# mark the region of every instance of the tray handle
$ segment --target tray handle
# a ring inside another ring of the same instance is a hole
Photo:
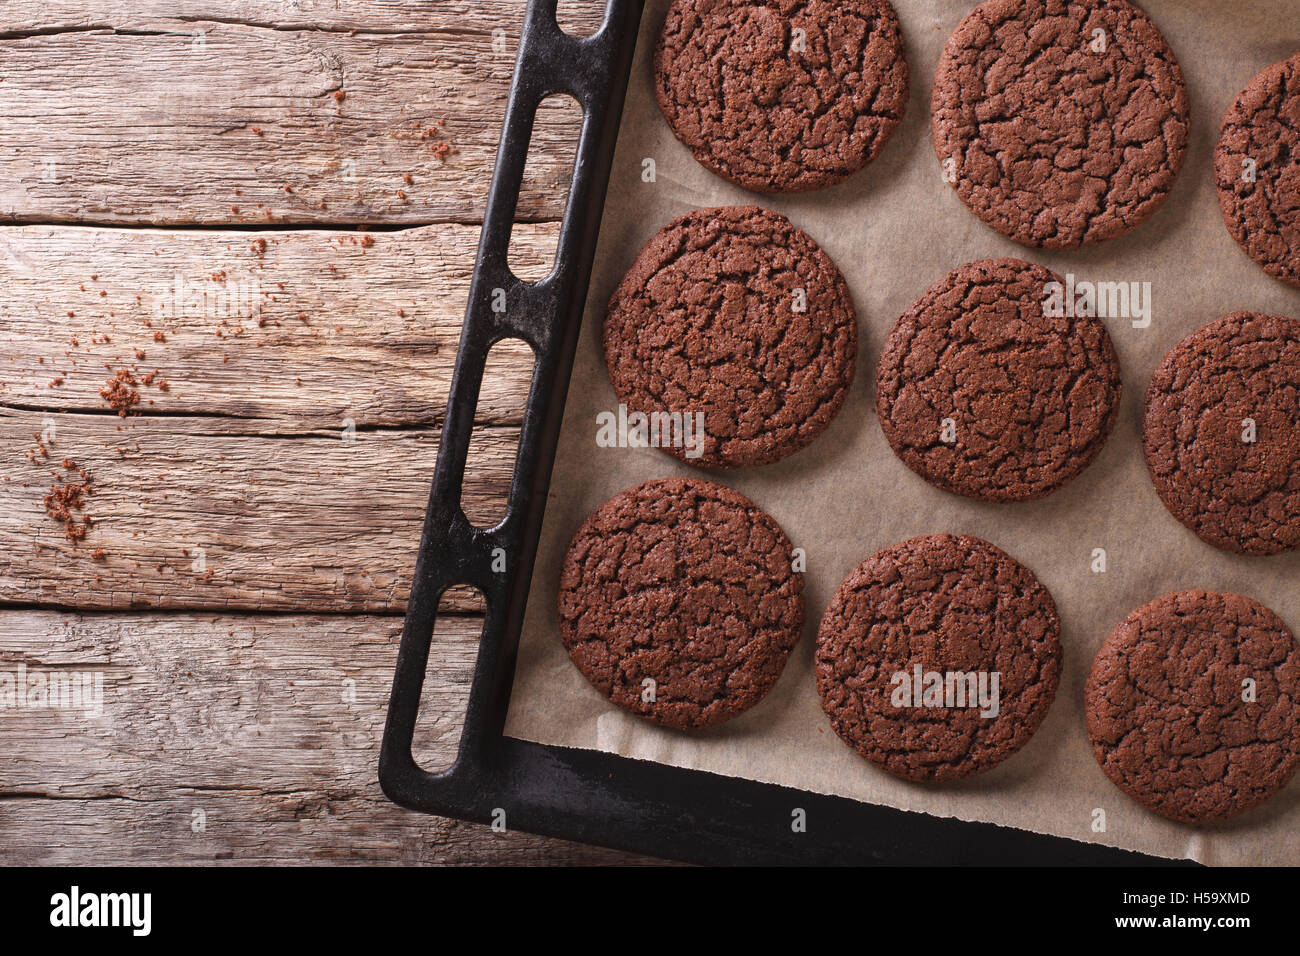
[[[496,163],[488,199],[398,658],[380,756],[379,779],[387,795],[399,804],[428,811],[479,817],[487,811],[474,805],[475,779],[504,728],[519,636],[590,275],[643,0],[608,0],[602,27],[586,39],[567,36],[556,23],[557,0],[529,0]],[[460,503],[467,455],[487,355],[494,343],[516,337],[532,346],[535,363],[505,516],[494,528],[475,528],[467,519]],[[582,106],[583,118],[567,205],[561,223],[553,271],[540,281],[522,282],[509,270],[507,252],[537,108],[546,97],[568,93]],[[485,597],[487,610],[456,760],[448,770],[431,775],[415,764],[412,745],[440,596],[454,585],[474,585]],[[504,293],[505,311],[492,310]]]

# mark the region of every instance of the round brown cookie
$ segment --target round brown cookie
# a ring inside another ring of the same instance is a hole
[[[1018,242],[1047,249],[1072,249],[1118,236],[1140,225],[1163,204],[1182,165],[1188,143],[1189,104],[1182,73],[1167,43],[1147,16],[1124,0],[989,0],[966,17],[946,43],[932,93],[932,134],[945,177],[968,207],[987,224]]]
[[[993,767],[1023,747],[1042,722],[1055,696],[1061,668],[1060,624],[1052,597],[1028,569],[988,542],[972,537],[943,534],[911,539],[878,552],[858,566],[838,588],[820,624],[816,653],[816,679],[823,707],[836,733],[867,759],[898,777],[916,781],[942,781],[962,778]],[[930,699],[924,691],[933,674],[951,676],[952,698]],[[983,680],[984,701],[957,698],[958,685],[968,694],[970,686],[954,676],[973,674],[977,690]]]
[[[1118,412],[1121,387],[1118,361],[1104,325],[1092,317],[1069,317],[1062,280],[1046,268],[1017,259],[1003,258],[966,263],[932,286],[896,323],[886,342],[878,367],[876,400],[881,426],[894,452],[908,467],[941,489],[990,502],[1022,501],[1045,496],[1077,476],[1097,455],[1110,434]]]
[[[720,485],[699,479],[669,479],[646,482],[616,495],[591,515],[575,535],[564,558],[558,600],[562,643],[583,675],[615,704],[655,723],[678,729],[696,729],[722,723],[756,704],[774,685],[800,635],[804,617],[803,576],[792,570],[792,545],[775,521],[742,495]]]
[[[1106,775],[1124,792],[1153,811],[1179,822],[1203,824],[1254,808],[1285,786],[1300,764],[1300,652],[1288,627],[1272,611],[1248,597],[1193,590],[1166,595],[1132,612],[1108,638],[1095,659],[1086,686],[1086,717],[1095,757]]]
[[[1300,548],[1300,377],[1300,323],[1293,319],[1242,312],[1223,317],[1182,340],[1160,363],[1147,389],[1142,445],[1153,484],[1168,510],[1203,540],[1219,548],[1252,555],[1274,554]]]
[[[856,316],[845,280],[830,259],[809,236],[777,213],[750,206],[696,210],[668,224],[647,245],[612,296],[602,332],[605,359],[614,390],[630,414],[676,413],[684,424],[704,415],[703,447],[663,437],[663,427],[648,430],[654,443],[690,464],[726,468],[770,463],[804,447],[823,431],[842,406],[853,378],[857,348]]]
[[[1228,229],[1245,251],[1272,277],[1300,288],[1300,186],[1300,53],[1263,71],[1243,90],[1225,114],[1215,154],[1215,173],[1222,214]]]
[[[846,178],[875,158],[902,118],[908,95],[908,73],[897,16],[887,0],[676,0],[669,11],[657,44],[654,67],[655,90],[659,105],[673,132],[706,168],[748,189],[772,194],[816,189]]]

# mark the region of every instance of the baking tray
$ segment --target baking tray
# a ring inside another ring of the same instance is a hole
[[[486,210],[400,649],[380,755],[379,780],[390,800],[414,810],[489,824],[503,812],[509,828],[666,858],[710,864],[941,864],[1174,865],[1182,862],[990,824],[965,822],[595,751],[539,744],[504,735],[519,640],[616,141],[644,0],[608,0],[603,26],[589,38],[565,35],[556,22],[557,0],[529,0],[499,150]],[[459,502],[485,359],[495,342],[519,338],[532,346],[535,362],[505,517],[493,528],[471,526]],[[537,106],[553,94],[569,94],[583,107],[583,121],[553,272],[537,282],[524,282],[511,275],[506,256]],[[439,600],[448,587],[470,585],[484,594],[486,614],[456,759],[449,770],[427,773],[415,763],[412,746]],[[806,826],[791,826],[798,809]],[[504,289],[506,310],[495,308]]]

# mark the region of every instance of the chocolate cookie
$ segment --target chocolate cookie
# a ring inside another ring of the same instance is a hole
[[[1048,269],[1021,260],[1006,258],[976,261],[962,266],[931,287],[896,323],[887,340],[878,367],[876,399],[881,428],[898,458],[936,487],[989,502],[1023,501],[1044,496],[1072,480],[1096,457],[1111,432],[1118,411],[1121,385],[1118,361],[1104,325],[1093,317],[1067,315],[1080,309],[1066,301],[1064,283]]]
[[[911,539],[876,553],[853,571],[836,592],[819,628],[815,672],[823,707],[836,733],[867,759],[893,774],[912,781],[943,781],[965,777],[993,767],[1023,747],[1042,722],[1055,696],[1061,669],[1060,622],[1051,596],[1030,571],[993,545],[978,538],[943,534]]]
[[[1263,71],[1243,90],[1225,114],[1215,155],[1215,175],[1223,217],[1229,230],[1245,251],[1271,276],[1293,286],[1300,286],[1300,157],[1300,53]]]
[[[726,468],[770,463],[804,447],[824,430],[843,404],[853,377],[857,347],[856,317],[846,283],[833,262],[810,237],[779,214],[750,206],[695,210],[667,225],[648,243],[611,298],[602,334],[607,369],[619,400],[632,413],[647,416],[650,442],[695,465]],[[663,433],[697,422],[703,414],[703,443],[674,440]]]
[[[677,729],[694,729],[716,725],[755,705],[773,687],[801,633],[804,616],[803,575],[792,570],[792,546],[776,522],[741,495],[716,483],[695,479],[649,481],[616,495],[589,517],[572,540],[563,562],[558,601],[560,629],[564,646],[582,674],[613,703],[652,722]]]
[[[1300,544],[1300,326],[1294,319],[1241,312],[1222,317],[1182,340],[1162,361],[1148,386],[1143,427],[1144,454],[1156,491],[1169,511],[1202,539],[1218,548],[1253,555],[1268,555],[1296,549]]]
[[[1165,200],[1184,161],[1188,140],[1189,104],[1182,73],[1167,43],[1147,16],[1124,0],[989,0],[966,17],[948,40],[938,70],[932,97],[932,138],[945,175],[965,204],[988,225],[1020,243],[1050,249],[1072,249],[1125,234],[1151,216]]]
[[[654,79],[658,104],[674,133],[706,168],[748,189],[770,194],[814,190],[846,178],[875,158],[902,118],[908,94],[908,73],[897,16],[887,0],[675,0],[668,13],[655,52]]]
[[[1107,639],[1094,661],[1086,686],[1087,725],[1097,762],[1113,783],[1144,806],[1177,822],[1199,823],[1217,820],[1254,808],[1284,787],[1300,764],[1300,653],[1290,630],[1272,611],[1248,597],[1193,590],[1166,595],[1132,612]]]

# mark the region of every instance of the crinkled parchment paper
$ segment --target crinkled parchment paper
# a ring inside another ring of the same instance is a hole
[[[989,822],[1213,864],[1300,864],[1300,780],[1257,810],[1217,826],[1194,828],[1168,822],[1132,802],[1113,786],[1094,762],[1086,735],[1082,690],[1093,656],[1108,633],[1130,610],[1166,592],[1188,588],[1235,591],[1257,598],[1300,630],[1300,553],[1259,559],[1226,554],[1202,543],[1166,512],[1147,477],[1138,436],[1142,395],[1158,360],[1183,336],[1230,310],[1252,310],[1300,316],[1300,294],[1267,277],[1235,244],[1220,219],[1211,158],[1221,116],[1237,92],[1261,69],[1300,50],[1300,18],[1288,0],[1147,0],[1142,4],[1169,40],[1187,78],[1193,110],[1192,146],[1168,204],[1134,233],[1084,250],[1058,254],[1021,247],[980,223],[944,181],[929,136],[929,96],[942,45],[974,3],[949,0],[894,0],[905,34],[913,85],[905,121],[872,166],[833,188],[798,196],[758,197],[709,174],[672,136],[653,100],[651,53],[667,0],[651,0],[643,21],[521,645],[507,734],[540,742],[606,751],[960,819]],[[618,407],[600,353],[600,328],[609,295],[644,243],[668,220],[695,207],[747,203],[774,207],[812,235],[834,259],[852,287],[862,346],[852,395],[831,427],[810,447],[776,464],[730,472],[701,472],[657,450],[596,447],[596,414]],[[1038,502],[998,506],[973,502],[932,488],[893,457],[872,408],[875,364],[891,325],[930,284],[964,261],[1006,255],[1029,259],[1079,279],[1152,283],[1152,321],[1145,329],[1119,318],[1106,322],[1121,360],[1125,392],[1117,429],[1095,463],[1066,488]],[[753,710],[711,731],[688,734],[659,729],[608,704],[579,674],[560,645],[555,606],[559,568],[567,542],[585,517],[615,492],[652,477],[698,474],[734,487],[775,517],[808,558],[806,631],[775,690]],[[997,544],[1032,569],[1056,599],[1063,623],[1065,669],[1056,702],[1026,748],[992,771],[958,784],[932,788],[898,781],[865,761],[834,735],[820,708],[811,666],[816,627],[834,589],[853,566],[883,546],[935,531],[974,534]],[[1094,548],[1107,551],[1106,573],[1091,571]],[[642,160],[655,159],[657,182],[642,182]],[[1094,808],[1106,810],[1106,832],[1093,832]]]

